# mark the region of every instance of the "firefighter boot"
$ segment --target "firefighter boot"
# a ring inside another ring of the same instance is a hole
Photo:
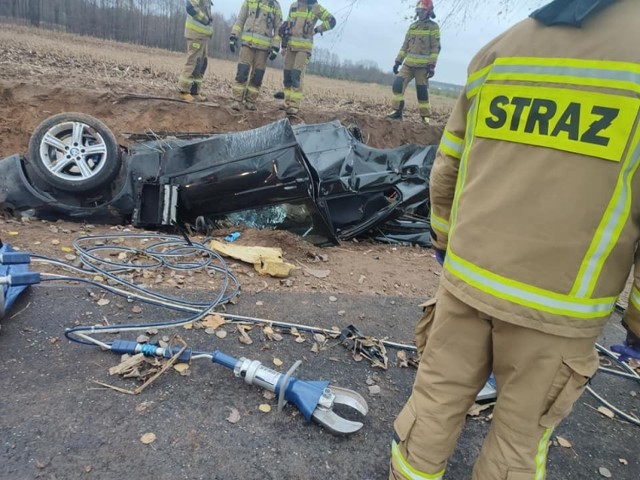
[[[403,116],[404,101],[402,101],[397,109],[392,111],[388,116],[387,114],[387,118],[392,119],[398,120],[402,120]]]
[[[188,92],[180,92],[180,98],[185,101],[191,103],[195,102],[195,98]]]

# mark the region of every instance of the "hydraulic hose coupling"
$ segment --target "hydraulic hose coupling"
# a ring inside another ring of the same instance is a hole
[[[0,254],[0,264],[5,265],[28,264],[30,263],[30,254],[22,252],[5,252]]]
[[[148,357],[156,357],[171,358],[179,353],[181,349],[179,347],[165,348],[150,344],[142,344],[134,341],[122,340],[114,340],[110,346],[110,350],[115,353],[122,354],[127,354],[134,355],[140,353]],[[187,347],[177,359],[179,362],[189,362],[191,359],[192,350]]]
[[[0,276],[0,285],[19,286],[26,286],[40,283],[41,281],[40,273],[36,272],[26,272],[24,273],[13,273],[9,275]]]
[[[333,411],[334,405],[344,405],[352,408],[364,416],[369,412],[365,399],[356,392],[338,387],[330,387],[328,381],[303,381],[296,378],[291,375],[300,363],[296,363],[285,375],[262,365],[260,361],[243,358],[237,359],[216,350],[212,355],[212,361],[233,370],[236,377],[244,379],[247,384],[259,386],[275,393],[279,396],[279,409],[287,402],[294,404],[303,414],[307,421],[313,420],[334,433],[341,434],[349,434],[354,433],[361,429],[364,424],[340,417]]]

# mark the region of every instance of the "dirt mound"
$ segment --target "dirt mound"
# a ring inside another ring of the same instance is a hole
[[[0,158],[15,153],[25,153],[30,135],[36,126],[47,117],[54,114],[74,111],[91,114],[104,121],[125,144],[124,132],[159,131],[174,131],[220,133],[255,128],[284,117],[281,101],[273,98],[273,93],[282,88],[282,71],[271,68],[267,70],[257,112],[235,112],[228,108],[232,80],[235,75],[236,63],[212,58],[205,77],[204,92],[210,99],[209,105],[194,105],[165,100],[132,98],[132,94],[171,98],[177,101],[176,82],[184,61],[184,55],[180,53],[11,25],[3,25],[0,33]],[[407,97],[407,117],[404,122],[388,120],[384,115],[389,111],[390,87],[328,79],[309,75],[305,80],[305,98],[298,122],[314,123],[335,120],[358,123],[363,132],[365,142],[376,147],[392,147],[410,143],[427,145],[438,143],[451,106],[451,99],[436,97],[432,99],[434,109],[433,128],[419,124],[413,94]]]
[[[126,132],[157,131],[174,131],[219,133],[244,130],[258,127],[284,117],[276,101],[266,100],[258,112],[235,112],[225,106],[225,97],[212,98],[208,104],[190,104],[160,99],[138,98],[115,92],[77,87],[36,85],[27,83],[12,83],[2,82],[0,88],[0,158],[15,153],[25,153],[30,135],[40,122],[54,114],[72,111],[86,113],[98,117],[112,129],[122,143],[128,143],[122,134]],[[324,122],[337,119],[346,123],[356,122],[369,144],[378,147],[391,147],[408,143],[425,144],[438,144],[442,131],[442,127],[429,127],[409,122],[402,123],[347,111],[319,112],[303,107],[299,120],[308,123]]]

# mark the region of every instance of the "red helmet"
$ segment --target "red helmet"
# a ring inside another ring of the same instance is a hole
[[[428,11],[433,11],[433,9],[434,9],[432,0],[418,0],[418,2],[416,6],[416,10],[420,9],[424,9]]]

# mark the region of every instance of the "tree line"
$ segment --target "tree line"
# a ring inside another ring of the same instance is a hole
[[[61,30],[72,33],[178,51],[185,51],[185,41],[183,36],[185,16],[185,0],[7,0],[0,3],[0,16],[16,23],[27,23],[40,28]],[[371,83],[392,84],[393,74],[381,70],[375,62],[366,60],[359,61],[341,60],[338,55],[326,49],[315,48],[308,69],[309,73],[332,78]],[[210,55],[217,58],[230,59],[237,58],[228,50],[228,40],[235,18],[226,18],[214,12],[213,19],[214,35],[210,43]],[[282,59],[275,63],[276,68],[282,68]]]

